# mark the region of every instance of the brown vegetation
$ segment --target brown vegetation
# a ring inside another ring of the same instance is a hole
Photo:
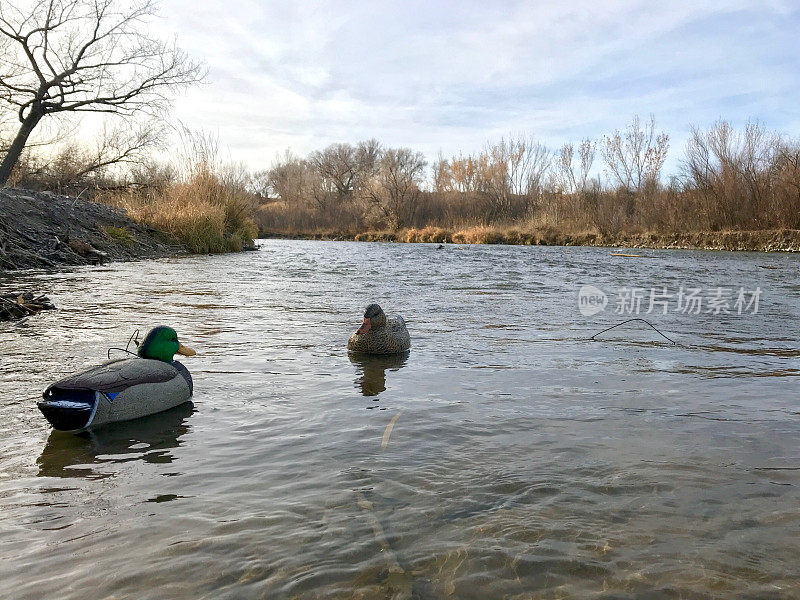
[[[267,184],[259,190],[266,198],[256,215],[263,235],[433,242],[614,245],[629,242],[680,246],[777,247],[796,246],[796,235],[780,233],[800,229],[800,146],[751,122],[740,133],[723,120],[706,130],[694,129],[678,174],[664,186],[661,173],[669,146],[669,135],[656,129],[654,118],[644,123],[636,116],[624,130],[605,137],[598,143],[586,138],[576,146],[569,142],[555,153],[529,137],[516,136],[491,144],[475,155],[440,158],[432,165],[431,184],[426,190],[422,180],[423,158],[409,149],[382,149],[373,141],[354,147],[341,143],[303,159],[288,154],[260,177]],[[702,232],[749,232],[768,230],[771,234],[730,238],[734,233],[703,237]],[[365,144],[371,149],[368,160],[351,159],[343,179],[342,157],[366,156]],[[605,185],[593,163],[599,152],[605,167]],[[330,185],[331,173],[336,173],[348,185]]]
[[[217,161],[218,148],[213,140],[200,136],[193,136],[184,132],[184,155],[176,168],[131,173],[146,179],[144,183],[110,191],[98,191],[97,200],[124,208],[133,219],[166,233],[193,253],[210,253],[239,251],[252,248],[258,230],[253,219],[256,203],[253,194],[247,189],[250,182],[249,176],[243,169]],[[154,179],[160,172],[162,179]]]
[[[664,184],[661,172],[670,138],[657,130],[652,118],[645,123],[636,118],[624,130],[595,141],[588,139],[552,151],[530,137],[514,136],[486,146],[474,155],[440,156],[429,169],[422,154],[407,148],[383,148],[375,139],[356,144],[335,144],[302,158],[287,152],[268,169],[250,175],[241,167],[220,164],[213,141],[184,133],[183,159],[163,164],[140,155],[123,169],[117,164],[87,170],[86,162],[95,162],[100,153],[66,145],[53,161],[33,152],[23,165],[43,166],[18,171],[26,186],[70,192],[125,208],[136,220],[166,232],[193,252],[216,252],[249,247],[252,236],[429,242],[577,245],[626,245],[744,249],[798,249],[797,231],[800,227],[800,145],[752,123],[739,131],[723,120],[705,130],[693,129],[679,173]]]

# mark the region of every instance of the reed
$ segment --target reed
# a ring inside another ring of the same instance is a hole
[[[169,181],[151,182],[144,188],[128,188],[123,191],[101,192],[98,199],[124,208],[133,219],[163,232],[194,253],[236,252],[253,247],[253,240],[258,234],[258,228],[253,218],[256,208],[256,200],[247,187],[249,180],[247,173],[239,167],[220,163],[216,158],[217,148],[213,140],[184,132],[183,152],[173,173],[175,177]]]

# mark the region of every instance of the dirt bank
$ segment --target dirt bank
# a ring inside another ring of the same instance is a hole
[[[176,245],[162,233],[133,221],[122,210],[106,205],[48,192],[39,192],[17,188],[0,188],[0,271],[33,268],[51,268],[69,265],[97,264],[113,260],[126,260],[169,256],[185,252],[182,247]]]
[[[692,249],[771,252],[800,252],[800,230],[727,231],[675,233],[621,233],[612,235],[596,233],[565,233],[550,229],[528,231],[490,227],[478,227],[456,230],[433,227],[421,229],[411,229],[396,231],[373,231],[357,233],[337,231],[331,231],[288,234],[281,232],[262,232],[261,238],[280,238],[403,242],[499,244],[526,245],[620,247],[656,248],[665,249]]]

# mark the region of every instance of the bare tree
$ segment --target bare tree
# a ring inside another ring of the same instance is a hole
[[[578,187],[578,191],[585,192],[591,187],[593,187],[597,184],[596,180],[591,183],[590,175],[594,162],[596,151],[596,143],[587,137],[581,143],[578,150],[579,162],[579,177],[577,181]]]
[[[520,136],[510,136],[503,149],[503,139],[500,145],[501,150],[500,157],[505,157],[507,168],[510,190],[512,194],[531,196],[538,194],[541,190],[547,172],[550,168],[552,160],[552,154],[546,146],[531,137]]]
[[[201,65],[192,61],[172,43],[150,37],[146,28],[147,19],[155,13],[155,0],[36,0],[31,3],[5,0],[0,4],[0,101],[16,110],[19,127],[0,167],[0,186],[7,181],[31,134],[43,118],[52,114],[91,112],[131,117],[139,113],[157,114],[168,105],[168,91],[199,81],[203,75]]]
[[[162,142],[164,131],[157,122],[152,121],[133,129],[124,126],[110,127],[107,123],[92,145],[81,145],[74,141],[64,144],[56,154],[48,160],[47,166],[40,175],[49,180],[49,185],[60,190],[78,183],[86,184],[89,176],[106,173],[109,169],[122,165],[132,165],[145,160],[148,151]],[[100,182],[94,180],[95,186]]]
[[[642,124],[637,114],[622,134],[618,129],[610,136],[604,136],[601,148],[601,153],[610,174],[618,186],[630,192],[641,192],[646,186],[657,184],[669,147],[669,135],[664,132],[656,133],[655,117],[651,115],[648,123]]]
[[[269,169],[257,172],[253,177],[253,186],[256,193],[265,198],[276,197],[287,203],[301,203],[312,198],[310,169],[307,162],[294,155],[288,148],[283,155],[279,155]]]
[[[449,165],[449,171],[451,178],[451,186],[453,190],[462,193],[472,193],[477,192],[479,188],[477,160],[471,156],[464,157],[460,155],[457,157],[453,157]]]
[[[10,131],[12,123],[12,119],[13,115],[8,111],[3,109],[4,107],[0,106],[0,152],[4,153],[8,151],[11,143],[11,135]],[[1,48],[0,52],[2,52]]]
[[[383,154],[383,148],[381,144],[377,139],[372,138],[358,143],[356,150],[356,156],[359,167],[359,172],[356,179],[360,184],[359,177],[366,178],[374,172]]]
[[[327,206],[329,199],[334,197],[340,202],[351,198],[356,190],[362,187],[375,172],[382,152],[380,143],[372,139],[359,143],[356,147],[346,143],[333,144],[320,151],[315,151],[308,157],[308,162],[320,179],[319,197],[315,198],[321,209]]]
[[[407,148],[385,150],[381,158],[376,175],[365,189],[365,196],[368,202],[377,208],[392,227],[396,227],[411,224],[418,209],[421,196],[420,186],[424,180],[426,163],[423,154]]]
[[[64,119],[52,119],[45,135],[37,136],[36,142],[29,138],[24,150],[40,147],[50,147],[65,142],[73,136],[77,128],[75,123],[71,123]],[[4,156],[8,151],[15,137],[19,124],[16,111],[0,101],[0,156]],[[2,63],[2,54],[0,50],[0,66]]]
[[[776,159],[776,169],[779,179],[785,186],[793,191],[796,197],[800,202],[800,142],[791,143],[785,142],[781,144]]]
[[[578,147],[577,162],[575,158],[575,148],[572,142],[564,144],[555,159],[554,169],[558,186],[564,193],[581,193],[587,190],[590,180],[589,175],[594,162],[596,147],[595,143],[588,138],[581,141]]]
[[[782,163],[781,159],[792,156],[784,154],[784,149],[788,147],[777,134],[768,131],[758,122],[748,122],[742,131],[737,131],[728,121],[719,121],[705,131],[694,127],[687,145],[685,158],[682,165],[686,183],[698,193],[706,204],[707,225],[713,227],[751,225],[761,220],[769,220],[770,216],[765,214],[765,208],[771,201],[775,191],[772,187],[782,179],[775,176],[782,166],[791,166],[791,161]]]
[[[432,166],[433,184],[433,188],[436,193],[443,193],[452,192],[454,188],[453,183],[453,176],[450,161],[446,159],[440,149],[437,159]]]
[[[554,177],[557,190],[564,193],[572,193],[577,188],[574,167],[574,147],[573,143],[569,142],[562,146],[555,158],[554,165]]]
[[[524,197],[529,204],[539,194],[551,164],[552,156],[547,148],[533,138],[520,135],[502,139],[497,143],[488,145],[478,158],[478,171],[479,189],[489,198],[495,217],[504,217],[509,215],[512,197]]]
[[[163,192],[170,184],[176,181],[178,175],[174,165],[167,162],[161,162],[148,156],[132,165],[128,174],[127,182],[129,187],[133,189],[148,191],[156,195]]]

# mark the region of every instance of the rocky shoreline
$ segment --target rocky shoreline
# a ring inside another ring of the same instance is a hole
[[[7,187],[0,189],[0,271],[98,264],[110,261],[165,257],[184,253],[185,249],[166,237],[163,233],[135,222],[121,209],[107,205],[53,193]]]
[[[410,229],[393,232],[381,231],[362,232],[354,234],[349,232],[319,232],[292,234],[263,232],[260,237],[264,239],[297,239],[415,243],[491,244],[563,246],[581,246],[619,248],[680,249],[725,251],[778,252],[800,252],[800,230],[724,231],[711,232],[613,234],[585,233],[573,234],[547,230],[525,231],[478,227],[456,231],[432,227],[421,229]]]

